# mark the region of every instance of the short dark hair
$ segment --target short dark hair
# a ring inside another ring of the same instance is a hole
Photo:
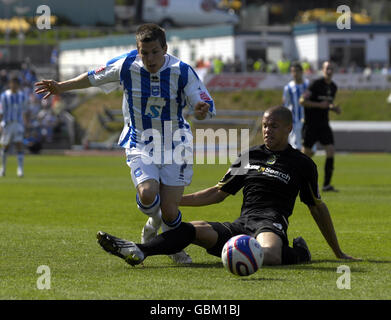
[[[16,75],[12,75],[9,79],[9,82],[13,82],[18,84],[19,86],[21,83],[21,82],[20,78]]]
[[[153,41],[158,40],[162,47],[163,49],[166,45],[166,41],[165,30],[156,24],[150,23],[149,23],[139,26],[136,32],[136,40],[137,44],[140,42],[149,42]]]
[[[299,69],[301,71],[303,71],[303,68],[300,62],[296,61],[295,62],[291,62],[293,63],[289,66],[292,68]]]
[[[280,119],[286,123],[287,125],[291,125],[292,123],[292,113],[288,108],[281,105],[277,105],[269,108],[264,112],[264,116],[267,112],[270,115],[275,115]]]

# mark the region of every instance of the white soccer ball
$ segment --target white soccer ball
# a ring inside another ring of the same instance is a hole
[[[223,264],[228,271],[236,275],[243,276],[247,276],[252,274],[262,267],[263,259],[263,252],[262,248],[258,242],[255,238],[247,235],[242,234],[234,237],[227,241],[223,248],[221,256]]]

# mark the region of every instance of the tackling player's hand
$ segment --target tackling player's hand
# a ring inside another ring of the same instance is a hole
[[[46,93],[46,95],[42,98],[45,99],[52,95],[60,94],[61,92],[60,86],[57,81],[51,80],[42,80],[42,81],[35,83],[36,88],[35,91],[36,94],[42,94]]]
[[[342,252],[341,253],[337,255],[336,254],[337,258],[347,260],[358,261],[362,261],[362,259],[360,258],[356,258],[348,255]]]
[[[207,102],[203,101],[199,101],[195,106],[194,111],[194,117],[198,120],[203,120],[205,119],[208,112],[210,106]]]

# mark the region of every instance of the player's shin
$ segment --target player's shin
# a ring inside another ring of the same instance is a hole
[[[143,252],[145,256],[160,255],[168,255],[176,253],[180,251],[189,245],[194,241],[196,233],[195,227],[189,223],[182,222],[177,228],[168,231],[160,234],[149,242],[142,244],[136,244]]]
[[[151,218],[148,221],[151,226],[156,229],[160,229],[161,220],[160,201],[160,197],[158,193],[152,203],[153,204],[147,205],[143,204],[140,199],[138,194],[137,193],[136,198],[137,206],[139,210]]]
[[[326,186],[330,185],[333,171],[334,167],[334,157],[328,157],[327,159],[326,157],[325,168],[325,173],[324,186]]]

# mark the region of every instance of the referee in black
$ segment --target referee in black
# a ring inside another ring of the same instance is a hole
[[[333,69],[333,64],[329,61],[324,61],[322,68],[323,76],[313,81],[300,99],[300,103],[304,108],[305,117],[302,132],[303,145],[302,150],[306,155],[312,157],[313,155],[312,147],[317,142],[323,145],[326,153],[326,160],[324,170],[325,173],[322,191],[326,192],[331,191],[338,191],[331,185],[331,181],[334,168],[334,157],[335,151],[333,134],[329,122],[329,110],[341,114],[341,108],[333,103],[337,92],[337,85],[332,81]]]
[[[217,185],[182,197],[181,206],[204,206],[218,203],[242,189],[244,194],[240,217],[233,222],[218,222],[196,221],[188,223],[183,222],[178,228],[160,234],[148,243],[140,244],[117,238],[101,231],[97,235],[98,241],[104,250],[122,258],[132,265],[140,264],[146,257],[154,255],[165,255],[177,252],[192,243],[205,248],[209,254],[220,257],[224,245],[231,237],[241,234],[247,234],[256,238],[263,248],[265,265],[273,265],[307,263],[311,261],[311,255],[306,243],[301,236],[293,240],[293,247],[289,246],[287,233],[289,218],[292,213],[297,195],[307,205],[321,232],[337,258],[344,259],[354,259],[341,251],[327,206],[320,198],[317,181],[318,177],[316,164],[308,157],[288,144],[288,137],[292,127],[292,114],[288,108],[280,106],[266,109],[262,122],[264,145],[253,147],[238,158]]]

